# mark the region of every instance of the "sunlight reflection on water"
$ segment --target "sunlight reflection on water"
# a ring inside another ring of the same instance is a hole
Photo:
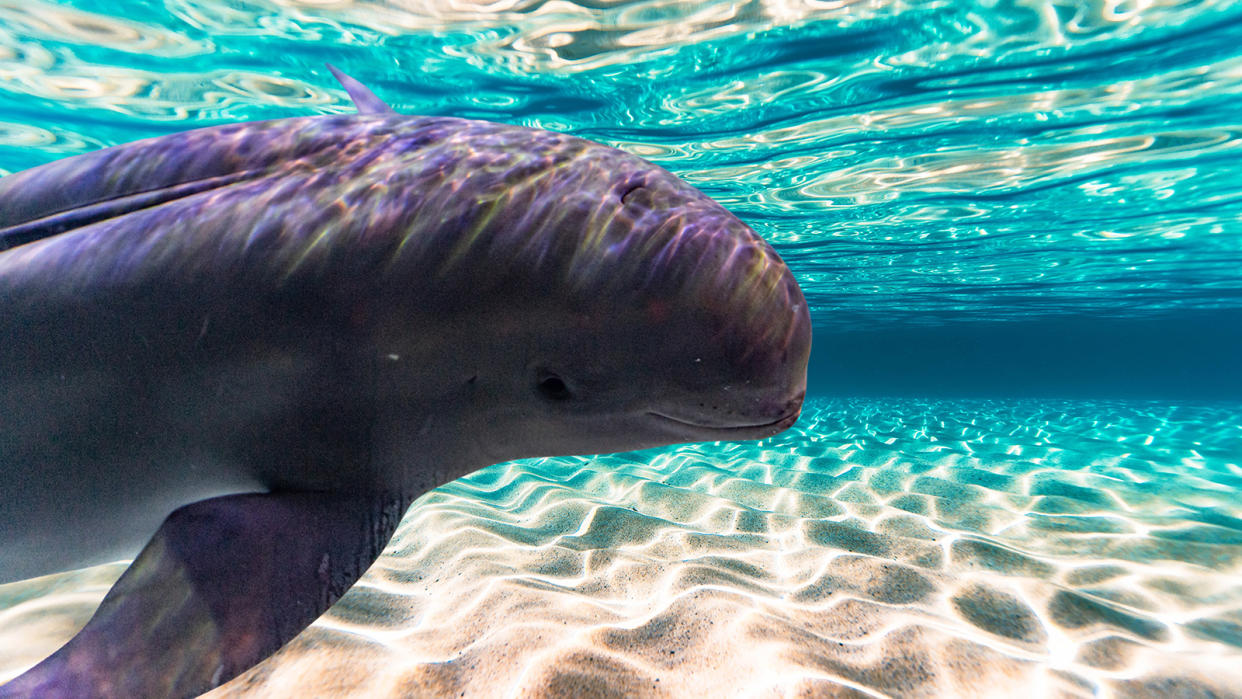
[[[568,2],[258,2],[242,7],[210,0],[176,0],[157,10],[119,5],[112,15],[74,6],[0,1],[0,171],[15,171],[54,158],[170,131],[237,120],[350,111],[346,97],[321,67],[329,59],[370,84],[403,112],[482,118],[564,130],[630,150],[670,168],[731,208],[778,246],[804,282],[816,319],[841,326],[1073,313],[1136,314],[1242,305],[1242,246],[1237,133],[1242,129],[1242,68],[1235,14],[1226,2],[1025,2],[996,5],[937,2],[650,2],[579,5]]]

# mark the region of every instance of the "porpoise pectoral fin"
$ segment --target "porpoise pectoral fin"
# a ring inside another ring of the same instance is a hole
[[[190,697],[228,681],[274,652],[316,619],[352,585],[383,550],[410,501],[397,495],[298,493],[230,495],[198,502],[174,511],[110,591],[84,629],[57,652],[21,676],[0,687],[0,697]]]
[[[395,111],[359,81],[351,77],[330,63],[324,63],[341,85],[347,92],[361,114],[378,113],[391,113]]]

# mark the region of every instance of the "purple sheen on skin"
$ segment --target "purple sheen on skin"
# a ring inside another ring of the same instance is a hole
[[[13,533],[0,548],[0,582],[127,556],[149,541],[83,631],[49,659],[0,689],[0,696],[122,694],[127,696],[196,695],[259,662],[321,614],[373,561],[414,497],[485,465],[528,456],[605,453],[694,441],[765,438],[792,426],[802,408],[811,338],[807,305],[792,274],[771,247],[717,203],[659,167],[624,152],[567,135],[493,123],[382,112],[220,126],[128,144],[0,178],[0,463],[12,487],[0,528]],[[381,102],[367,91],[360,99],[374,112]]]
[[[425,301],[437,300],[435,288],[469,287],[480,297],[497,287],[534,296],[556,288],[586,298],[608,295],[620,304],[641,307],[654,301],[692,303],[710,313],[721,309],[722,332],[756,333],[755,346],[789,343],[797,329],[779,309],[805,305],[795,281],[772,248],[722,207],[666,171],[621,151],[558,133],[463,119],[379,114],[288,119],[208,128],[129,144],[57,162],[0,179],[0,238],[9,230],[67,221],[86,210],[85,225],[10,250],[0,260],[1,284],[22,285],[23,273],[51,276],[64,293],[110,284],[141,284],[144,278],[176,271],[188,280],[223,282],[232,274],[258,275],[255,284],[280,285],[327,270],[399,289],[426,288]],[[89,208],[111,215],[91,222]]]

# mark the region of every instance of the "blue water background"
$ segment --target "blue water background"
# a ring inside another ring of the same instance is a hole
[[[1242,140],[1242,7],[1233,2],[723,2],[551,3],[517,0],[471,10],[469,4],[225,2],[221,0],[119,1],[0,3],[0,171],[10,171],[132,140],[226,122],[352,111],[322,63],[332,61],[365,82],[402,112],[495,120],[565,131],[638,153],[684,177],[738,214],[780,250],[808,293],[817,333],[811,388],[820,393],[1242,398]]]

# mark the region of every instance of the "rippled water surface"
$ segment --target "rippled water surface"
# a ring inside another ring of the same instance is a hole
[[[0,170],[11,171],[128,140],[222,122],[351,110],[321,63],[335,61],[406,113],[465,116],[563,130],[630,150],[671,169],[726,204],[778,246],[802,281],[821,325],[871,327],[877,323],[1010,318],[1078,312],[1132,316],[1187,308],[1242,308],[1238,135],[1242,122],[1242,9],[1232,2],[1153,0],[1006,0],[990,2],[850,2],[846,0],[771,0],[755,2],[444,2],[409,0],[265,0],[244,5],[218,0],[54,4],[36,0],[0,0]]]
[[[0,174],[143,137],[244,120],[354,111],[322,63],[337,63],[403,112],[487,119],[564,131],[629,150],[668,168],[724,203],[778,248],[807,292],[817,333],[811,384],[820,393],[930,386],[944,393],[992,393],[996,400],[813,398],[796,429],[765,442],[693,445],[652,452],[500,464],[429,493],[412,509],[387,554],[340,604],[278,655],[218,691],[217,696],[624,695],[1009,696],[1242,696],[1242,316],[1242,2],[1154,0],[622,2],[415,0],[181,0],[60,3],[0,0]],[[0,682],[52,651],[85,622],[123,563],[0,587]],[[1138,385],[1174,395],[1193,382],[1228,400],[1107,400]],[[1042,386],[1085,400],[1023,400]]]

